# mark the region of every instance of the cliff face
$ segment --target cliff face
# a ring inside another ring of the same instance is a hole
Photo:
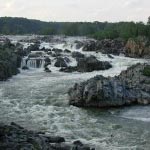
[[[150,79],[149,72],[150,66],[145,64],[146,65],[137,64],[137,65],[130,67],[127,71],[123,71],[118,77],[110,77],[106,78],[102,76],[97,76],[85,82],[83,82],[79,84],[75,84],[73,88],[70,89],[68,93],[69,95],[70,104],[73,105],[81,107],[110,107],[115,106],[130,105],[135,103],[138,104],[149,104],[150,102]]]
[[[150,41],[145,37],[139,37],[136,39],[129,39],[127,42],[126,47],[125,45],[126,49],[126,56],[132,57],[136,57],[141,58],[139,57],[146,58],[150,58]]]
[[[21,55],[16,51],[17,49],[17,47],[12,44],[11,44],[9,40],[7,40],[2,44],[0,46],[0,81],[6,80],[13,75],[15,75],[20,72],[19,71],[18,68],[20,67],[21,61]]]

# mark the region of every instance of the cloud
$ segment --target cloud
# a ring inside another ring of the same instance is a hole
[[[0,5],[1,13],[0,11],[0,16],[10,16],[25,17],[34,19],[38,19],[48,21],[96,21],[94,20],[101,21],[109,21],[113,22],[120,21],[128,21],[132,20],[137,21],[146,21],[150,12],[149,5],[150,7],[150,1],[148,0],[28,0],[30,1],[24,0],[0,0],[1,1]]]

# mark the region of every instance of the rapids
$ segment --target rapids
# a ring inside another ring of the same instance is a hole
[[[117,75],[128,67],[139,62],[144,62],[144,60],[128,58],[121,56],[115,56],[112,60],[105,55],[99,53],[97,54],[93,52],[82,52],[86,55],[95,55],[98,59],[111,61],[113,68],[105,71],[96,71],[89,73],[80,73],[76,72],[72,73],[64,73],[57,71],[60,69],[51,66],[52,73],[46,73],[42,67],[38,69],[32,67],[28,70],[25,71],[21,70],[21,73],[5,82],[0,82],[0,121],[3,122],[8,123],[13,121],[29,129],[42,131],[52,135],[57,135],[65,137],[69,141],[73,141],[78,139],[93,146],[98,150],[145,150],[149,150],[150,146],[150,106],[136,106],[105,110],[79,108],[68,105],[68,97],[67,93],[68,89],[74,85],[74,83],[83,81],[95,76],[96,75],[113,76]],[[51,46],[57,48],[65,49],[67,48],[73,51],[77,51],[73,43],[74,38],[66,38],[67,44],[49,43],[42,43],[40,47],[47,47]],[[75,65],[74,60],[71,65]],[[82,51],[82,49],[77,50]]]

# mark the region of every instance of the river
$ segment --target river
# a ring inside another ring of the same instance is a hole
[[[21,73],[4,82],[0,82],[0,121],[6,123],[15,122],[19,124],[28,129],[36,130],[46,132],[47,134],[63,136],[69,141],[80,140],[84,143],[90,144],[98,150],[149,150],[150,146],[150,106],[138,106],[126,107],[115,109],[102,110],[98,109],[87,109],[74,107],[68,105],[68,89],[74,85],[74,83],[84,81],[96,75],[112,76],[117,75],[123,70],[135,63],[145,61],[138,59],[126,58],[122,56],[114,56],[114,59],[110,61],[112,61],[113,68],[106,71],[96,71],[89,73],[65,73],[59,72],[57,68],[51,66],[52,73],[47,73],[43,71],[43,68],[36,69],[32,68],[29,70],[24,71],[20,69]],[[94,54],[98,59],[105,60],[109,60],[106,55],[100,54],[96,54],[93,52],[87,54]],[[55,47],[67,48],[59,44],[53,44],[54,48]],[[43,45],[47,45],[47,43],[43,43]],[[72,52],[76,49],[72,48]]]

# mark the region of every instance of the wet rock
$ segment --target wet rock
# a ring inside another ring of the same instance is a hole
[[[104,70],[108,69],[112,67],[110,63],[108,62],[103,62],[96,59],[97,58],[93,56],[89,56],[91,57],[88,57],[81,59],[78,60],[77,67],[79,72],[91,72],[97,70]]]
[[[61,49],[53,48],[52,51],[53,51],[57,54],[59,54],[63,52],[63,50]]]
[[[114,59],[115,58],[111,55],[109,54],[107,55],[110,59]]]
[[[65,48],[64,53],[71,53],[71,51],[67,49],[66,50]]]
[[[23,65],[22,70],[28,70],[30,69],[26,66],[24,66]]]
[[[54,65],[56,67],[67,67],[67,64],[64,58],[60,57],[59,56],[56,60],[56,61]]]
[[[48,56],[47,58],[46,56],[45,61],[44,67],[48,67],[46,66],[51,65],[51,60]]]
[[[70,73],[77,71],[77,67],[75,66],[68,66],[70,67],[62,68],[58,71]]]
[[[83,82],[79,84],[75,84],[73,88],[70,89],[68,93],[69,95],[69,101],[71,105],[74,105],[80,107],[115,107],[124,105],[141,104],[150,104],[150,80],[149,76],[147,76],[143,75],[143,69],[148,66],[145,64],[138,64],[131,67],[127,70],[122,72],[118,77],[108,77],[108,78],[101,76],[97,76],[85,82]]]
[[[72,57],[78,59],[86,57],[83,55],[85,54],[83,54],[79,52],[72,52]]]
[[[47,67],[45,67],[44,71],[47,72],[53,72]]]
[[[88,146],[83,144],[73,143],[65,143],[65,139],[63,137],[55,136],[57,137],[44,135],[42,134],[37,133],[39,132],[31,131],[27,130],[20,126],[15,123],[11,123],[11,125],[6,125],[1,123],[0,126],[0,149],[5,150],[21,150],[19,149],[26,150],[34,149],[37,150],[93,150]]]
[[[30,45],[27,49],[27,51],[31,51],[29,52],[34,51],[39,51],[40,50],[39,47],[40,49],[40,44],[38,43],[37,43]]]

